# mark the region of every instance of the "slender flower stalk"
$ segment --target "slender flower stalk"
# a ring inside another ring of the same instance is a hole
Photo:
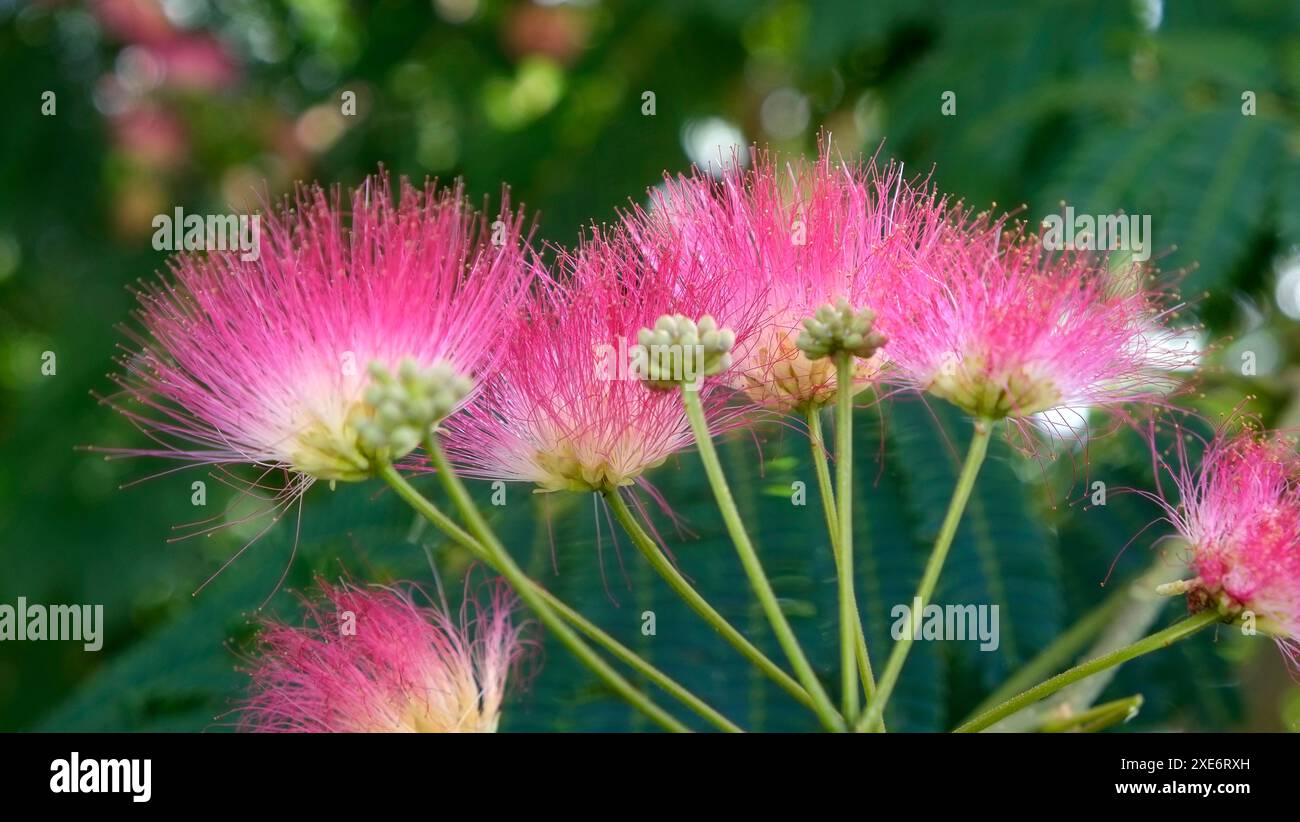
[[[1087,642],[1107,624],[1130,594],[1130,590],[1126,586],[1113,593],[1019,669],[971,712],[967,718],[971,719],[1067,666],[1069,662],[1081,654]]]
[[[832,552],[835,562],[839,562],[838,535],[838,508],[831,479],[821,416],[821,406],[808,406],[805,410],[805,417],[808,428],[812,460],[822,502],[823,512],[832,546]]]
[[[690,732],[688,728],[658,706],[615,671],[580,639],[532,584],[530,580],[510,557],[483,520],[450,468],[435,440],[431,439],[430,446],[435,462],[446,465],[438,470],[458,509],[470,524],[491,565],[505,578],[523,601],[538,617],[546,628],[581,662],[595,673],[623,698],[666,730],[677,732]],[[430,510],[431,506],[416,490],[389,465],[380,470],[381,475],[401,498],[429,520],[435,522],[443,516]]]
[[[682,390],[682,397],[706,474],[723,518],[749,580],[769,623],[795,671],[796,676],[812,699],[814,710],[827,730],[844,730],[843,719],[836,712],[810,665],[781,608],[741,519],[716,453],[700,401],[695,392]]]
[[[717,711],[683,686],[649,663],[642,657],[626,647],[596,625],[549,592],[532,583],[542,598],[568,622],[617,659],[631,668],[718,729],[727,733],[744,733],[743,729]]]
[[[1102,656],[1137,641],[1150,632],[1164,610],[1166,604],[1158,593],[1159,585],[1178,571],[1176,562],[1171,566],[1169,554],[1182,554],[1172,544],[1149,570],[1116,590],[1091,612],[1060,636],[991,694],[962,721],[975,717],[1009,698],[1078,662]],[[1071,686],[998,725],[998,729],[1013,732],[1036,728],[1053,718],[1061,719],[1075,715],[1091,706],[1114,678],[1116,670],[1112,669]],[[1094,634],[1098,635],[1096,641],[1084,648]]]
[[[638,343],[642,350],[660,352],[666,356],[651,357],[648,368],[640,370],[640,378],[648,392],[668,396],[679,392],[707,476],[727,528],[763,610],[804,689],[812,699],[813,710],[829,730],[844,730],[843,719],[836,712],[806,658],[778,603],[747,533],[727,483],[715,450],[700,394],[713,378],[728,371],[732,364],[731,353],[737,337],[731,329],[719,326],[712,316],[706,315],[696,321],[678,314],[660,316],[653,326],[638,331]],[[683,365],[689,362],[697,363],[692,374]]]
[[[840,559],[838,536],[837,507],[836,498],[832,487],[821,421],[821,406],[810,406],[805,409],[814,472],[817,479],[834,560],[838,566]],[[865,640],[864,628],[855,601],[853,619],[858,670],[868,699],[875,694],[875,681]]]
[[[435,414],[428,409],[453,405],[455,396],[469,390],[467,378],[452,371],[431,371],[398,381],[384,374],[382,368],[374,363],[375,383],[367,392],[381,410],[361,434],[366,442],[389,443],[416,427],[443,485],[466,520],[489,562],[506,580],[547,629],[584,664],[599,676],[617,693],[667,730],[682,732],[690,730],[656,705],[615,671],[581,639],[531,583],[484,521],[446,459],[434,430],[435,423],[445,415]],[[379,462],[381,475],[401,498],[432,521],[438,522],[443,516],[394,470],[390,459]],[[383,448],[373,448],[375,455],[385,455]]]
[[[697,381],[715,423],[726,428],[739,423],[739,412],[726,408],[726,392],[703,382],[705,362],[638,344],[638,331],[668,310],[729,305],[725,287],[703,274],[696,259],[665,247],[647,247],[618,230],[594,232],[573,252],[559,252],[557,277],[538,271],[536,292],[503,344],[500,366],[484,386],[477,400],[445,424],[445,448],[452,464],[468,476],[530,482],[538,492],[596,492],[615,505],[622,504],[621,487],[641,486],[662,503],[644,474],[692,443],[684,410],[670,394],[642,389],[639,380],[663,367]],[[793,695],[807,701],[801,687],[728,625],[721,633]],[[671,584],[685,583],[654,545],[648,549],[632,532],[633,540]],[[695,591],[690,604],[716,626],[726,623]]]
[[[931,304],[914,322],[896,327],[887,346],[895,380],[950,401],[975,418],[975,432],[948,511],[922,577],[917,596],[923,605],[930,601],[997,421],[1022,427],[1038,415],[1089,406],[1112,408],[1131,402],[1157,403],[1178,384],[1173,373],[1196,362],[1197,354],[1190,346],[1169,344],[1179,333],[1166,326],[1175,309],[1161,306],[1162,296],[1142,280],[1119,278],[1086,254],[1052,254],[1036,237],[1002,236],[1002,223],[983,216],[955,220],[949,233],[936,236],[936,247],[918,256],[919,276],[901,285],[916,292],[903,298],[914,305],[923,298]],[[910,631],[892,648],[876,696],[857,725],[859,730],[877,729],[913,641]]]
[[[1215,611],[1202,611],[1128,646],[1072,668],[1033,687],[966,722],[954,730],[958,733],[971,733],[983,730],[1071,684],[1101,671],[1143,655],[1170,646],[1175,642],[1190,636],[1210,625],[1223,621],[1223,617]]]
[[[840,390],[836,392],[836,415],[837,521],[833,536],[837,559],[841,665],[842,708],[846,722],[851,725],[857,718],[859,700],[855,643],[862,633],[854,591],[853,555],[852,480],[852,393],[850,389],[855,359],[871,359],[886,341],[886,337],[874,329],[875,313],[869,309],[858,311],[842,298],[835,303],[819,308],[813,316],[804,320],[804,330],[797,339],[797,347],[812,362],[828,358],[834,365]]]
[[[740,728],[674,680],[633,652],[536,582],[529,579],[529,585],[568,622],[612,655],[721,730],[727,732],[744,732]],[[486,547],[421,494],[390,466],[381,469],[381,478],[399,490],[399,495],[436,527],[479,560],[494,568],[496,563]]]
[[[751,643],[710,605],[686,580],[660,548],[658,544],[642,527],[617,491],[609,489],[604,495],[617,520],[625,530],[637,548],[651,565],[692,609],[752,663],[798,701],[809,707],[813,707],[812,699],[799,684]]]
[[[921,612],[931,599],[952,542],[986,454],[994,423],[987,420],[977,420],[965,460],[946,514],[926,565],[914,599],[918,604],[917,613]],[[856,731],[873,731],[883,724],[883,714],[914,640],[914,630],[908,629],[894,645],[879,682],[876,694],[856,726]]]
[[[1072,716],[1053,720],[1044,723],[1039,730],[1048,733],[1058,733],[1072,731],[1094,733],[1128,721],[1135,717],[1144,703],[1144,698],[1140,693],[1132,696],[1101,704]]]
[[[855,660],[855,641],[860,635],[861,629],[854,590],[853,521],[852,509],[853,489],[852,485],[853,461],[852,438],[852,396],[848,390],[837,392],[836,419],[836,454],[837,486],[840,492],[837,498],[838,525],[836,547],[839,557],[837,567],[840,619],[842,710],[846,722],[851,723],[856,720],[859,708],[857,670]],[[853,355],[845,350],[834,355],[839,385],[850,385],[853,366]]]

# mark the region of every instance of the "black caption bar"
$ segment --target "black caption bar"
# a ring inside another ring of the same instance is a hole
[[[1231,810],[1261,801],[1276,804],[1293,794],[1293,739],[1287,735],[1109,734],[1093,735],[873,735],[818,737],[671,739],[664,736],[492,736],[468,737],[157,735],[10,735],[5,739],[0,785],[5,805],[17,802],[46,807],[108,808],[128,816],[153,810],[339,810],[341,803],[440,803],[449,797],[484,798],[495,810],[565,794],[565,805],[579,806],[586,791],[608,809],[611,788],[642,811],[647,804],[681,802],[689,794],[692,805],[733,809],[751,797],[805,796],[840,803],[843,790],[867,813],[891,795],[906,803],[923,797],[925,809],[1011,802],[1032,814],[1035,802],[1067,800],[1072,808],[1196,803],[1207,810]]]

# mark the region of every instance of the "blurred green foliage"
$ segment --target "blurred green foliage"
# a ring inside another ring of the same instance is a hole
[[[149,242],[154,214],[241,207],[255,185],[276,196],[298,178],[354,183],[381,163],[396,174],[464,178],[475,196],[498,198],[502,184],[538,214],[538,240],[570,243],[587,221],[605,221],[668,172],[717,156],[730,138],[805,153],[824,126],[844,155],[881,149],[977,207],[1016,208],[1033,223],[1067,203],[1081,213],[1151,214],[1160,267],[1181,273],[1189,322],[1204,322],[1216,346],[1191,402],[1211,419],[1256,394],[1251,407],[1272,424],[1300,424],[1295,319],[1300,303],[1300,5],[1265,0],[922,2],[687,0],[553,4],[467,0],[127,2],[0,3],[0,77],[7,111],[0,144],[0,601],[102,602],[108,622],[104,650],[91,655],[73,643],[0,643],[0,728],[193,730],[216,726],[243,683],[235,668],[257,608],[293,613],[286,589],[344,568],[363,580],[432,579],[420,543],[432,549],[449,595],[459,591],[467,558],[423,530],[376,484],[314,489],[305,500],[296,557],[293,522],[282,523],[192,596],[264,523],[170,543],[175,527],[210,517],[237,520],[251,503],[201,469],[144,478],[172,466],[104,459],[77,446],[138,446],[142,435],[90,395],[105,392],[133,300],[124,286],[165,266]],[[914,651],[887,719],[895,729],[948,728],[1014,669],[1097,602],[1119,549],[1157,514],[1133,494],[1084,511],[1082,472],[1116,486],[1151,487],[1149,454],[1133,436],[1113,436],[1033,460],[998,446],[953,549],[941,599],[1000,604],[1004,643],[991,655],[959,642]],[[547,584],[744,725],[802,730],[812,725],[678,605],[584,496],[531,496],[518,487],[494,514],[513,548]],[[884,659],[892,604],[908,601],[952,484],[964,426],[953,412],[900,400],[859,418],[859,503],[861,598],[874,655]],[[1300,701],[1271,648],[1223,633],[1126,666],[1107,694],[1148,697],[1136,727],[1295,729]],[[730,467],[778,590],[828,682],[834,654],[833,570],[816,503],[791,510],[790,483],[813,480],[800,436],[772,428],[759,455],[748,439],[728,444]],[[671,539],[682,566],[724,613],[773,649],[689,456],[653,476],[694,534]],[[557,650],[550,649],[505,718],[511,729],[625,729],[645,726]],[[1119,556],[1110,584],[1134,577],[1153,562],[1154,529]],[[640,613],[656,610],[658,635],[640,636]],[[207,482],[207,506],[191,505],[193,481]],[[57,355],[57,374],[42,375],[43,353]],[[1258,373],[1242,375],[1242,354],[1254,354]]]

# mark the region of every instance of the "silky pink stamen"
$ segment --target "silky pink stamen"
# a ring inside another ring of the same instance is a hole
[[[1259,433],[1247,429],[1234,437],[1221,432],[1207,444],[1198,466],[1193,467],[1180,438],[1178,465],[1164,464],[1178,490],[1177,502],[1156,497],[1165,510],[1167,519],[1192,551],[1192,569],[1197,575],[1196,589],[1208,605],[1249,610],[1273,623],[1285,635],[1280,638],[1293,659],[1300,636],[1300,461],[1293,438],[1275,432]]]
[[[303,601],[308,613],[300,627],[267,621],[260,635],[257,653],[248,672],[252,678],[250,695],[238,710],[241,730],[267,732],[489,732],[497,729],[509,673],[521,656],[519,630],[511,621],[512,598],[503,586],[495,586],[487,606],[466,605],[458,621],[439,608],[416,603],[421,594],[414,586],[362,588],[346,583],[336,586],[321,581],[318,596]]]
[[[629,359],[640,329],[651,326],[666,313],[696,318],[709,313],[743,337],[749,319],[726,290],[726,282],[704,275],[697,260],[665,245],[650,251],[622,229],[596,232],[574,252],[559,252],[557,277],[538,276],[536,293],[518,324],[501,339],[502,355],[498,372],[485,382],[477,399],[445,425],[449,452],[454,462],[470,476],[535,483],[540,490],[604,490],[638,483],[644,474],[693,442],[680,397],[674,392],[648,390],[640,381]],[[698,387],[715,430],[721,431],[738,423],[737,410],[725,407],[728,393],[711,377]]]
[[[286,470],[314,479],[361,479],[373,468],[357,445],[355,428],[371,362],[394,371],[405,358],[424,368],[444,360],[469,377],[491,371],[499,351],[499,340],[526,293],[528,278],[521,216],[504,206],[494,223],[466,203],[462,187],[417,189],[403,179],[394,204],[386,174],[367,179],[345,202],[338,188],[301,187],[292,203],[262,218],[260,256],[246,261],[238,251],[181,254],[169,261],[172,277],[140,288],[138,352],[123,360],[122,393],[110,400],[158,444],[150,449],[120,449],[118,453],[164,457],[202,464],[247,463]]]

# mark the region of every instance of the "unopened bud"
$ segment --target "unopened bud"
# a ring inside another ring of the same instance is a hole
[[[422,369],[414,359],[406,358],[399,363],[395,376],[380,362],[372,362],[368,369],[372,381],[363,394],[368,413],[366,418],[354,423],[359,443],[366,452],[391,462],[401,458],[413,451],[438,422],[449,414],[472,391],[472,381],[454,370],[450,363],[441,361]]]
[[[841,298],[833,305],[828,304],[817,309],[813,317],[804,320],[804,331],[799,335],[796,345],[812,360],[833,356],[842,351],[864,359],[871,357],[886,341],[886,337],[873,329],[876,313],[867,307],[857,312],[845,299]]]
[[[638,333],[641,360],[640,377],[649,387],[662,390],[670,390],[687,383],[696,384],[703,378],[721,373],[731,366],[731,351],[735,342],[734,331],[720,327],[710,315],[704,315],[697,323],[681,314],[660,316],[653,328],[643,328]]]

